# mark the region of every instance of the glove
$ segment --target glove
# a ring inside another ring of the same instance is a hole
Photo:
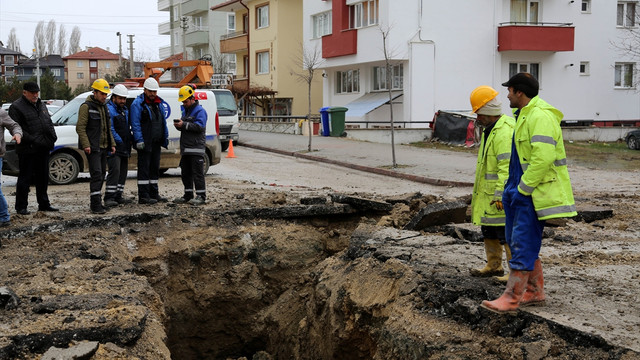
[[[144,142],[138,142],[140,143],[136,143],[136,149],[141,150],[143,150],[145,146]]]
[[[497,201],[492,202],[494,203],[497,209],[498,210],[502,211],[503,209],[503,205],[502,201],[499,200]]]

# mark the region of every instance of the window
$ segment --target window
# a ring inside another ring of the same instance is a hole
[[[373,69],[373,91],[382,90],[388,90],[386,74],[386,66],[374,66]],[[401,64],[399,65],[391,66],[392,73],[391,78],[392,86],[392,90],[398,90],[403,88],[403,65]]]
[[[618,2],[617,7],[617,26],[624,27],[635,27],[636,7],[636,2]]]
[[[7,76],[14,76],[14,68],[9,66],[6,66],[4,75]]]
[[[225,56],[225,60],[226,64],[227,72],[235,75],[237,70],[236,67],[236,58],[235,54],[224,54]]]
[[[325,35],[331,34],[331,26],[332,28],[331,19],[331,11],[326,12],[312,16],[313,32],[313,38],[319,38]]]
[[[76,65],[78,67],[83,67],[83,61],[81,60],[77,60]]]
[[[180,33],[176,31],[175,33],[174,31],[174,45],[180,45]]]
[[[540,83],[540,64],[536,63],[509,63],[509,78],[514,75],[520,72],[527,72],[533,75]]]
[[[77,79],[84,79],[84,74],[82,72],[78,72],[77,75]]]
[[[13,66],[14,64],[14,55],[5,55],[4,58],[4,65],[9,66]]]
[[[95,60],[90,60],[89,62],[89,66],[90,68],[94,68],[97,67],[97,61]]]
[[[256,19],[257,27],[258,29],[268,27],[269,25],[269,4],[257,7],[256,8]]]
[[[582,0],[581,7],[582,14],[583,13],[590,13],[591,11],[591,0]]]
[[[582,75],[589,75],[589,62],[585,61],[581,62],[580,61],[579,70],[579,74]]]
[[[108,62],[105,62],[105,67],[106,69],[110,69],[110,62],[106,61]]]
[[[52,74],[57,77],[61,76],[61,69],[57,68],[53,69],[51,69]]]
[[[378,23],[378,0],[368,0],[349,6],[350,16],[350,28],[359,28],[371,25],[374,25]]]
[[[38,69],[34,68],[33,71],[33,75],[38,75],[38,72],[40,76],[41,75],[43,74],[43,69],[39,69],[39,72]]]
[[[204,26],[203,25],[203,18],[200,16],[193,16],[192,19],[194,26],[194,30],[198,31],[203,30]]]
[[[340,71],[336,72],[336,93],[355,93],[360,91],[359,86],[359,70],[349,70],[345,71]]]
[[[99,74],[92,72],[90,74],[90,78],[91,80],[95,80],[99,77],[97,75]]]
[[[540,8],[538,0],[511,0],[511,4],[510,21],[518,23],[539,23],[539,14]]]
[[[633,79],[634,63],[615,63],[615,75],[614,86],[620,88],[633,88]]]
[[[227,16],[227,34],[235,32],[236,25],[235,22],[236,22],[235,13],[228,13]]]
[[[269,53],[268,51],[265,51],[257,53],[257,73],[260,74],[268,74],[269,72]]]

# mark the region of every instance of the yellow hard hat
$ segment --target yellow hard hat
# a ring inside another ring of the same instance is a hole
[[[94,89],[104,93],[107,94],[111,93],[111,91],[109,85],[107,81],[101,78],[94,81],[91,87]]]
[[[498,95],[498,92],[490,86],[483,85],[479,86],[473,90],[470,96],[470,100],[473,112],[475,113],[482,107]]]
[[[192,96],[193,96],[194,92],[193,88],[187,85],[185,85],[179,89],[179,95],[178,100],[181,102],[186,100]]]

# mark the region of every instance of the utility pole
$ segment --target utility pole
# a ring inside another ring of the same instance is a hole
[[[129,58],[130,64],[130,77],[133,78],[134,76],[134,67],[133,52],[134,48],[133,47],[134,42],[133,38],[134,36],[135,35],[131,34],[126,35],[129,37],[129,42],[130,60]]]
[[[182,24],[181,26],[182,30],[183,56],[183,60],[188,60],[186,49],[186,32],[188,28],[188,18],[184,15],[181,19]]]
[[[40,87],[40,70],[39,61],[39,57],[37,53],[37,49],[33,49],[33,52],[36,59],[36,75],[38,87]]]
[[[122,64],[122,48],[121,35],[123,35],[119,32],[116,33],[116,34],[119,38],[119,68]]]

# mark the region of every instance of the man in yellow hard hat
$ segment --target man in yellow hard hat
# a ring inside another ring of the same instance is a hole
[[[107,96],[111,91],[108,82],[103,79],[97,79],[92,83],[93,92],[79,108],[76,129],[79,139],[79,146],[85,153],[88,160],[90,176],[90,208],[93,213],[102,214],[106,212],[105,208],[102,204],[102,199],[101,192],[107,168],[107,157],[108,153],[115,153],[115,146],[116,144],[111,131],[111,122],[108,108],[106,107]]]
[[[509,247],[505,243],[505,215],[502,203],[502,194],[508,174],[513,132],[515,124],[514,118],[502,114],[502,104],[497,99],[498,92],[489,86],[479,86],[471,92],[470,99],[473,112],[477,114],[476,122],[483,130],[478,154],[475,180],[472,198],[472,223],[481,226],[487,262],[483,268],[470,270],[471,275],[480,277],[499,276],[503,275],[504,271],[502,264],[502,250],[503,244],[507,255],[507,261],[511,259]]]

